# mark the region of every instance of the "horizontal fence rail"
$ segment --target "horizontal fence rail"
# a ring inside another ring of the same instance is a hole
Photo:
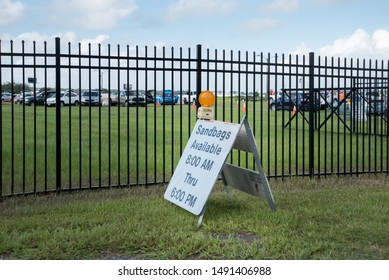
[[[87,44],[63,44],[57,37],[54,44],[0,43],[0,83],[2,87],[2,101],[0,105],[0,197],[15,195],[56,191],[163,184],[170,180],[195,123],[198,106],[197,97],[202,90],[211,90],[216,94],[215,115],[217,120],[238,123],[246,115],[257,141],[259,155],[265,172],[269,178],[283,178],[295,176],[319,177],[333,175],[354,175],[368,173],[388,173],[389,165],[388,143],[389,131],[387,104],[389,62],[316,57],[312,52],[307,56],[301,56],[210,50],[203,50],[200,44],[195,49],[106,46]],[[233,151],[227,161],[247,168],[255,168],[254,159],[250,154]],[[95,103],[90,101],[96,92]]]

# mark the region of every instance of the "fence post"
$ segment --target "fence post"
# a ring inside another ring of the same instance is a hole
[[[199,43],[197,46],[197,55],[196,60],[197,58],[196,71],[196,111],[198,111],[198,109],[200,106],[199,100],[199,96],[202,90],[202,72],[201,68],[202,60],[202,47]]]
[[[3,193],[2,189],[3,189],[2,179],[3,177],[3,171],[2,173],[3,168],[2,161],[3,163],[2,146],[3,148],[2,132],[3,128],[2,116],[3,115],[2,108],[2,102],[0,102],[0,202],[2,201]],[[0,66],[2,62],[2,50],[1,39],[0,41]],[[0,68],[0,86],[2,86],[2,74],[1,65]]]
[[[61,90],[61,71],[60,38],[56,36],[55,41],[55,54],[56,60],[55,61],[56,68],[56,190],[59,191],[61,190],[61,96],[60,98]]]
[[[309,56],[309,101],[310,99],[309,108],[310,106],[309,115],[309,177],[313,179],[314,173],[314,154],[315,150],[314,143],[315,119],[315,105],[316,99],[315,101],[314,84],[314,53],[310,51]]]

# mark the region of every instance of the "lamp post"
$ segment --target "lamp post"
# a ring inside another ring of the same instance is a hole
[[[100,73],[100,87],[102,91],[103,89],[103,77],[104,73],[108,72],[107,71],[103,71],[101,72]]]
[[[99,89],[102,90],[103,88],[103,77],[104,73],[108,72],[107,70],[103,71],[95,69],[97,70],[94,70],[99,72]]]
[[[277,54],[272,56],[268,57],[263,56],[262,52],[261,54],[256,56],[261,57],[261,61],[262,63],[264,58],[266,61],[267,68],[266,69],[267,76],[266,83],[266,92],[267,90],[266,96],[267,100],[269,100],[270,84],[270,60],[273,58],[277,58]]]

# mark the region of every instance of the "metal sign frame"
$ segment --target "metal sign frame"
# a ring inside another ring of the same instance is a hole
[[[262,198],[267,201],[272,211],[275,211],[276,209],[270,186],[261,165],[255,139],[246,117],[242,120],[242,126],[233,147],[233,149],[252,153],[254,157],[257,170],[251,170],[225,163],[222,172],[222,176],[223,182],[226,187],[229,186],[255,196]]]
[[[235,124],[216,121],[206,122],[219,129],[223,129],[231,127],[230,139],[220,154],[221,157],[217,160],[216,166],[205,180],[208,181],[203,181],[203,185],[198,187],[203,188],[201,191],[195,188],[190,189],[186,184],[188,179],[183,179],[183,173],[193,173],[201,171],[189,168],[187,161],[188,156],[193,148],[193,143],[197,141],[196,135],[198,131],[198,127],[205,123],[204,120],[198,120],[171,180],[165,192],[164,198],[169,201],[192,213],[199,216],[198,227],[201,226],[209,196],[212,192],[217,181],[221,177],[226,189],[228,195],[228,186],[229,186],[255,196],[265,199],[268,203],[272,211],[276,210],[274,201],[270,187],[261,165],[254,136],[245,115],[240,124]],[[257,170],[250,170],[226,163],[227,158],[233,149],[253,153]],[[194,200],[197,200],[197,204],[194,208]]]

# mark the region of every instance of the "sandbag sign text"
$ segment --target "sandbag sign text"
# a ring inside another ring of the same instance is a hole
[[[164,196],[167,200],[179,206],[196,215],[200,214],[210,194],[228,155],[234,143],[237,134],[240,128],[239,124],[226,123],[217,121],[198,120],[189,139]]]

